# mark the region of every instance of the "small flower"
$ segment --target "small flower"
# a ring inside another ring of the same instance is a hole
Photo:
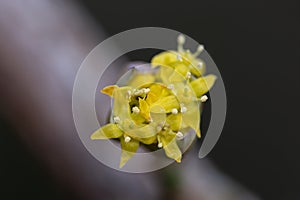
[[[115,85],[107,86],[100,91],[114,99],[113,103],[111,123],[109,123],[97,130],[91,135],[91,140],[114,139],[119,138],[122,150],[120,162],[120,167],[123,167],[126,163],[137,151],[141,143],[146,145],[155,144],[159,148],[163,148],[167,157],[173,159],[177,162],[181,162],[182,154],[180,149],[177,144],[177,140],[184,139],[185,131],[191,129],[195,131],[199,138],[201,135],[199,126],[200,122],[200,102],[207,102],[208,97],[205,95],[213,85],[217,76],[211,75],[203,76],[205,72],[205,63],[198,57],[204,50],[204,45],[199,45],[195,53],[192,54],[189,50],[184,49],[185,38],[182,34],[177,37],[178,47],[178,51],[166,51],[154,56],[151,62],[153,67],[159,67],[159,71],[155,69],[156,72],[144,72],[134,71],[126,86],[122,87]]]

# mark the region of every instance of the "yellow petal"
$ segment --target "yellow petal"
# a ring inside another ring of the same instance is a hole
[[[109,86],[108,86],[102,89],[101,91],[102,93],[107,95],[111,97],[113,96],[113,94],[114,90],[118,88],[118,86],[116,85],[111,85]]]
[[[188,104],[193,101],[197,100],[196,94],[190,86],[191,85],[181,82],[177,82],[179,83],[174,83],[176,96],[180,103]]]
[[[160,138],[162,142],[164,150],[165,150],[166,155],[170,158],[174,159],[175,161],[179,163],[181,162],[182,154],[178,146],[176,141],[176,137],[175,133],[171,132],[167,132],[164,134],[162,134]]]
[[[178,63],[175,67],[175,71],[183,76],[187,76],[186,75],[189,70],[189,68],[185,65],[181,63],[179,65]]]
[[[199,129],[200,123],[200,115],[199,102],[195,101],[194,102],[190,102],[189,104],[184,105],[187,109],[187,111],[183,113],[182,114],[182,128],[190,127],[191,128],[195,131],[198,137],[200,138],[200,127]]]
[[[126,119],[122,124],[122,128],[125,133],[134,138],[148,138],[152,137],[156,135],[156,129],[152,123],[145,125],[140,126],[135,124],[132,120],[128,119]]]
[[[191,82],[191,86],[196,94],[198,98],[200,97],[209,91],[214,84],[214,81],[215,83],[217,77],[216,76],[211,74],[204,77],[201,77]]]
[[[161,98],[169,95],[170,93],[168,89],[163,85],[155,83],[150,86],[149,87],[150,91],[147,95],[146,101],[150,106],[160,99]]]
[[[174,69],[169,66],[161,66],[159,70],[159,76],[162,82],[167,85],[171,83],[169,79],[174,72]]]
[[[114,116],[118,116],[121,120],[130,119],[130,112],[131,114],[130,108],[128,94],[128,90],[132,89],[129,87],[122,87],[117,89],[116,89],[113,94],[114,101],[113,112]]]
[[[146,119],[146,120],[150,120],[150,108],[147,102],[145,102],[147,101],[141,98],[139,98],[139,103],[140,115]]]
[[[163,52],[157,55],[152,58],[151,63],[153,67],[160,66],[167,66],[174,62],[177,62],[178,61],[177,56],[178,53],[177,53],[173,51],[166,51],[164,52]]]
[[[154,103],[154,105],[157,105],[162,107],[167,113],[172,112],[170,111],[174,108],[178,109],[179,107],[179,103],[177,99],[174,95],[168,95],[170,96],[163,97],[159,99],[159,100]]]
[[[92,140],[101,139],[118,138],[122,136],[124,134],[116,124],[109,123],[111,124],[108,124],[95,131],[91,136],[91,138]]]
[[[139,147],[139,142],[136,140],[132,139],[128,142],[125,142],[125,141],[124,137],[121,137],[120,140],[122,151],[121,155],[120,166],[118,167],[122,168],[127,162],[136,152]]]
[[[153,74],[149,73],[147,73],[135,72],[132,77],[127,84],[129,86],[135,87],[136,88],[141,86],[145,84],[152,83],[155,81],[155,76]]]
[[[169,124],[172,131],[178,131],[180,129],[182,121],[182,114],[180,113],[176,113],[178,114],[170,114],[167,118],[166,123]]]
[[[137,140],[147,145],[149,145],[153,143],[155,143],[157,137],[155,136],[151,136],[153,137],[145,138],[137,138]]]

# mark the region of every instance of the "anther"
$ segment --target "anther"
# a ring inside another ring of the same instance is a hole
[[[170,90],[173,90],[174,89],[174,85],[172,84],[170,84],[166,87]]]
[[[120,118],[117,116],[113,118],[113,119],[115,123],[119,123],[120,122]]]
[[[160,142],[159,144],[158,142],[158,148],[162,148],[163,146],[164,145]]]
[[[124,139],[126,143],[130,142],[131,138],[129,136],[125,136],[125,138]]]
[[[177,138],[179,139],[183,139],[183,133],[181,132],[177,132],[176,135]]]
[[[185,36],[182,34],[180,34],[177,39],[177,43],[180,44],[184,44],[185,42]]]
[[[184,113],[187,111],[187,108],[183,106],[182,108],[181,106],[181,112]]]
[[[136,114],[137,114],[141,111],[140,110],[137,106],[135,106],[132,108],[132,112]]]
[[[192,55],[195,57],[196,57],[202,53],[204,49],[204,46],[203,45],[199,45],[197,48],[196,52]]]
[[[191,72],[187,72],[186,74],[186,78],[189,79],[191,78]]]
[[[178,112],[179,111],[175,108],[174,108],[171,110],[172,114],[177,114]]]
[[[200,101],[202,102],[206,102],[208,99],[207,95],[204,95],[200,97]]]

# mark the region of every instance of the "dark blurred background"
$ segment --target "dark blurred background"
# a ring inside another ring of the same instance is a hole
[[[149,26],[170,28],[185,33],[197,41],[204,44],[207,50],[219,68],[226,87],[228,106],[226,123],[220,139],[215,147],[208,157],[215,164],[217,169],[245,187],[249,191],[262,199],[299,199],[300,173],[299,147],[300,143],[299,128],[295,125],[299,118],[293,104],[299,96],[299,89],[298,76],[299,62],[295,59],[299,58],[299,9],[298,2],[250,1],[111,1],[102,1],[82,0],[77,2],[80,8],[89,14],[96,25],[101,26],[107,36],[111,35],[133,28]],[[47,166],[19,136],[14,123],[9,120],[8,111],[1,112],[0,125],[0,199],[19,199],[23,198],[38,199],[42,197],[49,199],[73,199],[79,198],[74,191],[58,181]],[[135,60],[139,56],[129,55],[130,59]],[[89,48],[93,48],[98,42],[92,42]],[[5,110],[5,104],[0,104],[0,109]],[[204,112],[204,119],[208,112]]]

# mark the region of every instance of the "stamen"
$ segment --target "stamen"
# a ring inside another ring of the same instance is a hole
[[[132,112],[136,114],[137,114],[141,111],[140,110],[137,106],[135,106],[132,108]]]
[[[144,91],[142,90],[136,90],[134,93],[135,96],[139,96],[139,95],[143,94]]]
[[[191,72],[188,71],[186,74],[186,78],[189,79],[191,78]]]
[[[187,108],[183,106],[182,108],[181,106],[181,112],[184,113],[187,111]]]
[[[113,118],[113,120],[115,123],[119,123],[120,122],[120,118],[117,116]]]
[[[172,114],[177,114],[178,112],[179,111],[175,108],[174,108],[171,110]]]
[[[203,68],[203,62],[199,62],[198,64],[198,68],[201,68],[199,69]]]
[[[125,139],[124,139],[126,143],[130,142],[131,138],[129,136],[125,136]]]
[[[185,36],[182,34],[180,34],[177,39],[178,47],[177,47],[179,52],[183,52],[183,45],[185,42]]]
[[[166,87],[170,90],[174,90],[174,85],[172,84],[170,84]]]
[[[178,132],[177,131],[176,136],[178,139],[183,139],[183,135],[184,136],[182,132]]]
[[[199,45],[196,51],[193,55],[195,57],[199,56],[203,51],[204,50],[204,46],[203,45]]]
[[[158,142],[158,148],[162,148],[163,146],[164,145],[160,142],[159,144]]]
[[[150,88],[143,88],[143,92],[146,94],[150,92]]]
[[[180,44],[184,44],[185,42],[185,36],[182,34],[180,34],[177,39],[177,43]]]
[[[204,95],[200,97],[200,101],[202,102],[206,102],[208,99],[207,95]]]

